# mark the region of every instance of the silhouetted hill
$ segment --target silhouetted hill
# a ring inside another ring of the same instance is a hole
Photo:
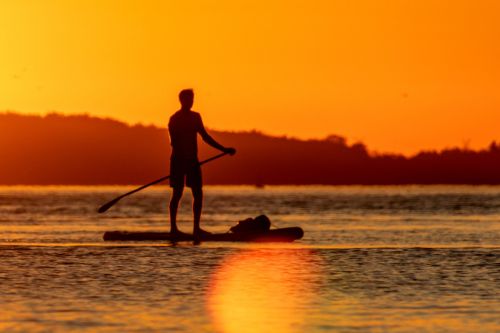
[[[422,152],[410,158],[394,154],[370,155],[363,144],[348,145],[343,137],[331,136],[323,140],[301,140],[284,137],[271,137],[258,132],[209,132],[224,145],[237,147],[239,153],[233,157],[225,157],[204,166],[204,179],[206,184],[443,184],[500,184],[500,148],[494,141],[488,149],[478,151],[450,149],[439,152]],[[168,174],[170,147],[166,128],[138,125],[130,126],[119,121],[86,116],[67,116],[56,114],[44,116],[29,116],[12,113],[0,114],[0,184],[141,184]],[[218,152],[200,143],[200,160]]]

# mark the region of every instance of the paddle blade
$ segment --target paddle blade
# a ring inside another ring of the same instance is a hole
[[[106,212],[106,211],[117,203],[121,198],[119,197],[120,198],[116,198],[103,205],[98,209],[98,213],[102,213]]]

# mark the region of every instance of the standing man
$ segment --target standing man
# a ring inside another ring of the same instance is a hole
[[[190,88],[179,92],[179,98],[181,105],[181,109],[171,116],[169,122],[168,127],[172,149],[172,153],[170,163],[170,185],[173,189],[172,195],[169,207],[171,228],[170,233],[178,235],[184,234],[178,230],[176,223],[177,212],[179,203],[183,193],[184,185],[184,180],[187,186],[191,188],[193,199],[193,215],[194,219],[193,234],[196,237],[202,237],[211,233],[200,228],[200,220],[203,202],[202,181],[201,169],[198,161],[197,152],[197,134],[200,134],[204,141],[211,146],[221,151],[234,155],[237,151],[233,148],[226,148],[213,139],[207,132],[204,127],[200,114],[191,110],[194,99],[194,92]]]

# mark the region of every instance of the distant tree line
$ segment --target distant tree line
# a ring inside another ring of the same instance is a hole
[[[321,140],[301,140],[292,138],[268,136],[256,131],[246,132],[229,132],[211,131],[214,137],[224,144],[238,148],[238,154],[233,157],[225,157],[204,166],[203,175],[206,184],[440,184],[500,184],[500,145],[494,141],[488,148],[477,151],[456,148],[439,151],[425,151],[410,157],[394,154],[370,154],[363,143],[348,144],[344,138],[333,135]],[[54,114],[43,116],[31,116],[4,112],[0,117],[0,184],[72,184],[87,185],[110,184],[141,184],[168,174],[170,147],[166,129],[152,126],[135,125],[131,126],[115,120],[92,117],[87,115],[69,116]],[[200,142],[200,159],[218,153]]]

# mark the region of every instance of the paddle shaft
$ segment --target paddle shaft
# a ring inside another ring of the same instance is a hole
[[[100,207],[98,211],[100,213],[102,213],[106,211],[120,200],[125,197],[140,191],[150,186],[157,184],[166,180],[170,178],[171,174],[160,178],[156,180],[144,185],[137,188],[131,191],[117,197]],[[204,164],[219,158],[229,153],[225,152],[219,154],[200,162],[199,163],[200,166]]]
[[[170,178],[170,175],[166,176],[165,176],[147,184],[140,187],[122,195],[119,197],[120,199],[124,197],[132,194],[142,190],[148,187],[164,181]],[[226,152],[222,153],[207,159],[199,163],[200,166],[211,161],[221,157],[227,154]]]

